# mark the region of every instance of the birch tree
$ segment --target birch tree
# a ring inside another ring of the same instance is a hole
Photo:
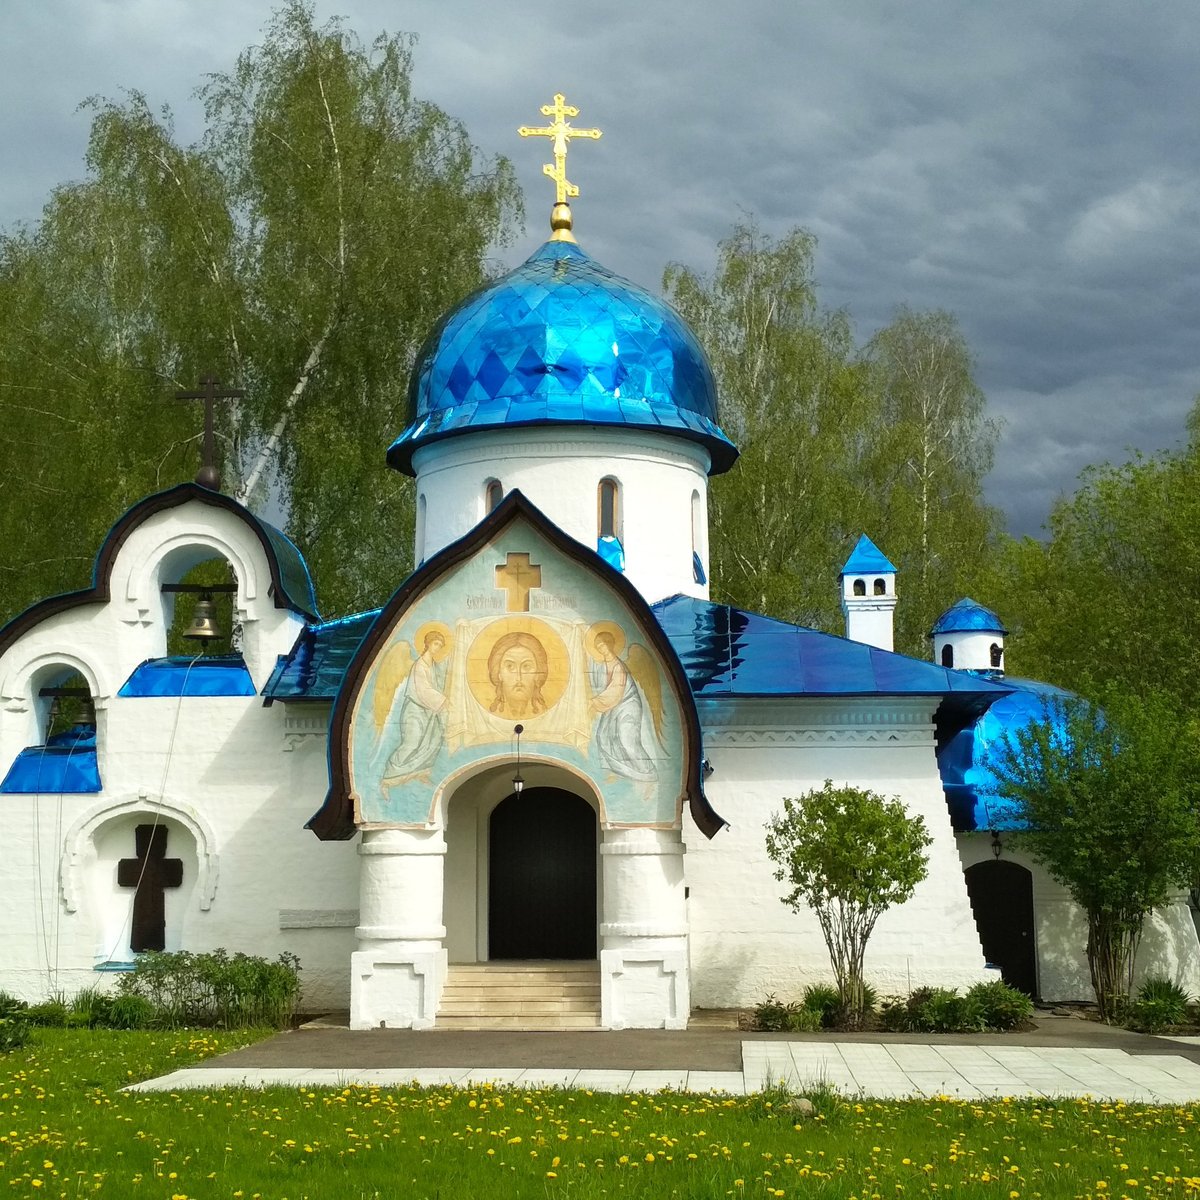
[[[8,616],[42,593],[81,585],[104,530],[139,495],[194,475],[199,412],[168,399],[208,369],[246,390],[245,401],[220,413],[225,487],[287,525],[311,563],[324,611],[335,613],[379,602],[411,570],[411,486],[384,466],[385,448],[406,423],[407,376],[417,348],[440,313],[486,278],[493,249],[506,243],[521,218],[520,199],[508,161],[481,157],[461,124],[412,93],[413,37],[384,34],[366,47],[337,20],[317,28],[310,6],[294,0],[276,11],[259,43],[200,89],[208,126],[196,146],[179,145],[170,116],[133,91],[119,101],[96,100],[84,181],[57,188],[35,228],[11,231],[0,245],[0,304],[17,318],[0,328],[0,404],[9,420],[0,436],[0,469],[24,485],[10,490],[0,531],[9,550],[0,573],[0,614]]]

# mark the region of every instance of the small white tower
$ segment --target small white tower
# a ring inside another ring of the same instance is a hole
[[[845,635],[847,639],[890,651],[894,650],[894,612],[897,601],[895,586],[897,569],[864,533],[860,538],[844,566],[840,575],[842,609],[845,621]]]
[[[995,613],[969,598],[963,598],[939,617],[931,633],[934,661],[945,667],[984,673],[994,677],[1002,677],[1004,673],[1004,639],[1007,631]]]

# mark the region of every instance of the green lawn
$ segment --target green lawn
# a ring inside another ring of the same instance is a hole
[[[346,1200],[441,1197],[855,1197],[861,1200],[950,1194],[1001,1198],[1200,1196],[1200,1107],[1168,1108],[1082,1103],[844,1102],[818,1097],[818,1117],[796,1126],[790,1114],[762,1099],[672,1094],[617,1096],[546,1089],[373,1089],[222,1091],[137,1095],[119,1091],[128,1082],[184,1066],[247,1041],[250,1034],[136,1033],[40,1030],[31,1046],[0,1059],[0,1184],[21,1195],[207,1200],[211,1198]]]

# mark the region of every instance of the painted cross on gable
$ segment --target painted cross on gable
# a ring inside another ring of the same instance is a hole
[[[167,828],[160,825],[138,825],[135,831],[135,858],[119,860],[117,878],[119,886],[136,888],[133,904],[133,916],[130,946],[133,951],[165,949],[165,889],[181,887],[183,874],[182,860],[166,858]]]
[[[530,612],[529,592],[542,586],[541,568],[539,564],[531,564],[529,553],[508,552],[505,564],[495,566],[496,588],[506,591],[506,612]]]

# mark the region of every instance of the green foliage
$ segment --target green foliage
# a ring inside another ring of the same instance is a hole
[[[150,1028],[155,1022],[155,1009],[153,1003],[145,997],[135,994],[116,994],[107,997],[103,1026],[107,1028],[118,1030],[137,1030]]]
[[[908,814],[899,798],[887,799],[871,791],[850,786],[836,786],[828,779],[822,789],[814,789],[798,798],[784,798],[783,811],[768,822],[766,844],[769,857],[776,865],[775,878],[790,885],[781,901],[798,913],[811,909],[818,918],[830,956],[846,1022],[852,1028],[860,1024],[865,1010],[863,962],[866,946],[879,916],[891,906],[907,901],[927,872],[926,848],[931,841],[922,818]]]
[[[751,1018],[753,1030],[769,1032],[815,1032],[821,1028],[821,1016],[819,1012],[794,1002],[781,1002],[773,992],[753,1009]]]
[[[64,1028],[70,1025],[79,1026],[79,1021],[71,1021],[71,1009],[62,998],[53,998],[28,1007],[26,1014],[32,1025],[54,1028]]]
[[[214,1026],[228,1028],[271,1026],[284,1029],[290,1021],[299,993],[299,960],[293,955],[284,953],[273,963],[261,958],[219,949],[208,953],[172,952],[146,952],[137,956],[133,970],[122,975],[117,986],[122,997],[140,997],[152,1005],[156,1024],[169,1028],[188,1026]]]
[[[1006,540],[995,560],[993,578],[980,586],[1005,599],[1004,615],[1013,632],[1008,648],[1011,661],[1020,661],[1022,673],[1044,678],[1088,695],[1113,688],[1135,696],[1170,695],[1179,709],[1196,719],[1200,714],[1194,683],[1200,674],[1200,545],[1200,396],[1190,412],[1187,440],[1179,450],[1154,456],[1136,456],[1124,465],[1099,465],[1083,472],[1076,494],[1059,502],[1050,516],[1047,542]]]
[[[1014,1028],[1031,1018],[1033,1011],[1033,1001],[1029,996],[999,980],[976,984],[967,993],[968,998],[978,1003],[985,1028],[995,1030],[1006,1030]]]
[[[31,1023],[27,1016],[23,1013],[14,1013],[0,1016],[0,1053],[5,1053],[25,1047],[30,1039]]]
[[[95,99],[85,179],[56,189],[35,229],[14,229],[0,240],[0,310],[16,317],[0,324],[0,478],[20,481],[0,508],[0,622],[40,596],[82,586],[106,530],[128,505],[148,492],[193,477],[198,463],[199,406],[169,399],[208,370],[246,390],[246,399],[217,413],[227,489],[241,488],[256,507],[273,490],[289,513],[289,530],[309,559],[324,609],[332,613],[379,602],[411,568],[412,485],[383,466],[384,449],[404,425],[408,374],[417,348],[441,312],[484,281],[492,248],[506,243],[520,219],[521,201],[509,163],[479,155],[462,125],[412,92],[413,37],[381,36],[366,47],[336,19],[319,28],[303,0],[284,0],[258,44],[201,88],[208,126],[196,146],[179,144],[170,117],[134,91],[119,102]]]
[[[1196,727],[1182,718],[1174,697],[1150,695],[1134,698],[1108,693],[1103,709],[1083,701],[1057,704],[1046,718],[1011,734],[990,758],[1000,797],[1018,811],[1030,830],[1017,836],[1083,908],[1088,918],[1087,951],[1093,986],[1102,1017],[1108,1020],[1118,1017],[1130,992],[1135,953],[1145,917],[1168,901],[1172,889],[1189,883],[1200,864],[1200,844],[1195,767],[1200,747]]]
[[[819,1015],[821,1026],[826,1028],[834,1026],[839,1020],[841,1013],[841,995],[837,987],[829,984],[815,984],[807,987],[803,994],[802,1003],[803,1007]]]
[[[884,1029],[891,1032],[957,1033],[1011,1030],[1030,1018],[1033,1010],[1032,1001],[1025,995],[1000,981],[975,984],[965,995],[952,988],[921,987],[916,989],[907,997],[888,997],[881,1006],[880,1021]]]
[[[667,266],[663,290],[696,331],[710,358],[721,390],[721,423],[742,451],[738,465],[710,485],[712,579],[717,599],[830,631],[841,629],[835,578],[858,534],[868,532],[901,570],[905,599],[899,611],[898,647],[923,657],[927,654],[926,634],[937,614],[971,588],[999,519],[982,501],[981,481],[989,468],[997,430],[983,416],[983,397],[973,380],[971,355],[952,317],[943,312],[917,313],[905,309],[863,349],[856,346],[848,314],[820,309],[814,272],[815,237],[799,228],[774,241],[752,222],[738,225],[719,246],[714,273],[706,278],[676,263]]]
[[[1128,1005],[1125,1012],[1125,1023],[1131,1028],[1154,1034],[1164,1029],[1185,1024],[1188,1020],[1190,999],[1186,990],[1167,977],[1157,976],[1147,978],[1139,987],[1136,997]]]

